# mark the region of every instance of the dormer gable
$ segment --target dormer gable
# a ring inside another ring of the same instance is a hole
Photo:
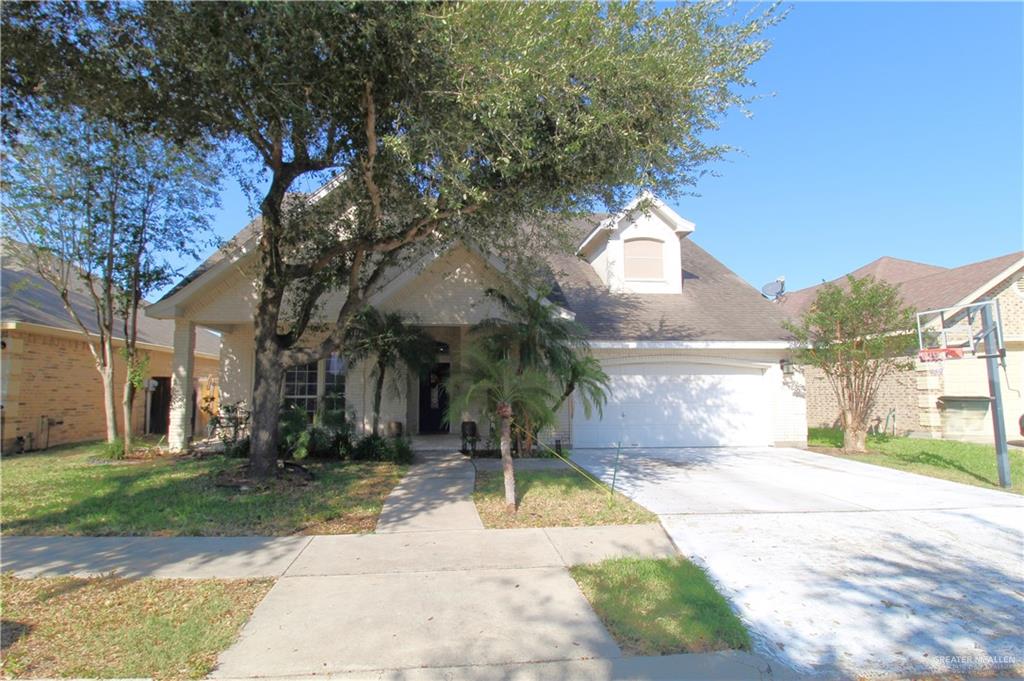
[[[587,260],[610,291],[652,294],[678,294],[682,292],[682,267],[680,242],[695,230],[695,224],[681,217],[653,195],[645,193],[620,212],[605,219],[590,232],[577,249],[577,255]]]

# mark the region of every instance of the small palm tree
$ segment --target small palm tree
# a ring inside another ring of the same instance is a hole
[[[469,348],[465,353],[463,369],[452,378],[449,394],[453,396],[448,408],[447,418],[451,422],[459,419],[462,412],[469,408],[478,400],[485,400],[487,410],[498,418],[500,425],[500,447],[503,471],[506,509],[509,513],[516,513],[515,477],[511,448],[513,425],[523,426],[515,422],[516,418],[528,419],[536,424],[551,423],[554,413],[549,409],[554,397],[549,378],[545,373],[529,368],[519,371],[510,359],[497,357],[478,346]]]
[[[557,308],[543,300],[548,292],[540,291],[535,296],[522,291],[507,293],[494,289],[488,289],[485,294],[499,302],[510,319],[488,318],[476,325],[474,331],[484,334],[491,347],[506,354],[514,350],[518,351],[517,369],[520,373],[529,368],[546,373],[563,386],[562,393],[555,398],[550,412],[555,413],[577,389],[587,417],[596,408],[599,414],[606,402],[610,380],[598,361],[590,355],[585,329],[578,323],[557,313]],[[543,424],[532,423],[527,414],[522,425],[525,435],[524,450],[528,453],[532,451],[533,439]]]
[[[603,408],[607,401],[607,394],[610,384],[610,379],[598,360],[591,355],[576,355],[571,358],[569,365],[560,377],[564,389],[551,411],[557,412],[565,401],[574,393],[578,393],[585,415],[589,418],[595,409],[599,415],[603,415]]]
[[[386,373],[402,364],[411,371],[418,372],[431,364],[435,355],[436,342],[421,329],[410,324],[403,315],[393,312],[382,312],[372,307],[366,307],[355,316],[346,336],[346,355],[351,362],[373,358],[375,383],[373,401],[372,432],[379,436],[380,410]]]
[[[474,331],[488,334],[496,345],[507,351],[515,349],[518,353],[517,370],[521,372],[527,368],[549,370],[556,374],[567,368],[574,353],[586,349],[585,333],[583,328],[573,320],[560,316],[553,305],[546,302],[546,291],[540,291],[536,296],[519,291],[508,293],[492,288],[485,291],[486,295],[496,300],[508,315],[509,319],[491,318],[483,320],[474,327]]]

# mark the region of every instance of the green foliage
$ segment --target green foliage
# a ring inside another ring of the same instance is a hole
[[[237,438],[229,442],[225,443],[224,452],[224,456],[231,458],[248,458],[251,444],[248,437]]]
[[[787,323],[786,328],[793,334],[797,361],[822,369],[839,403],[844,430],[856,433],[865,433],[879,386],[888,375],[913,367],[913,360],[907,356],[916,345],[916,338],[911,331],[915,323],[914,309],[904,306],[897,288],[870,276],[858,279],[850,276],[843,287],[832,283],[822,286],[813,304],[797,323]]]
[[[103,442],[99,447],[98,457],[103,459],[115,461],[119,461],[126,458],[123,439],[119,437],[111,441]]]
[[[724,597],[719,593],[701,568],[682,557],[657,559],[629,557],[605,560],[600,563],[573,567],[570,572],[602,621],[624,651],[634,655],[661,655],[681,653],[700,653],[730,649],[749,650],[751,646],[749,634]]]
[[[352,460],[357,461],[380,461],[401,464],[408,464],[413,462],[413,454],[411,441],[406,438],[388,438],[372,433],[357,440],[352,449]]]
[[[227,456],[248,456],[249,442],[248,438],[242,436],[247,430],[249,413],[243,401],[233,403],[220,403],[219,413],[211,413],[210,402],[206,402],[201,406],[210,416],[209,424],[213,432],[216,433],[222,444]]]
[[[372,532],[383,501],[403,473],[394,464],[304,461],[316,478],[308,484],[297,486],[280,480],[245,491],[217,484],[225,475],[236,479],[240,470],[238,461],[215,455],[198,457],[159,457],[146,461],[95,463],[100,445],[93,443],[0,458],[3,492],[0,501],[4,535],[59,535],[104,536],[121,535],[240,536],[245,535],[278,536],[314,531],[320,534],[359,533]]]
[[[553,400],[551,411],[556,413],[566,399],[575,393],[579,395],[587,417],[595,410],[600,414],[606,401],[610,380],[599,361],[591,355],[585,329],[575,321],[562,316],[557,308],[546,300],[550,290],[539,288],[533,293],[520,289],[509,292],[487,289],[487,295],[498,301],[508,318],[489,318],[476,325],[473,330],[482,335],[481,342],[493,356],[517,356],[517,370],[521,371],[528,367],[546,374],[562,391]]]
[[[260,206],[263,233],[258,245],[257,354],[284,354],[289,362],[319,358],[343,345],[345,327],[385,272],[422,254],[422,249],[461,240],[496,254],[530,253],[523,240],[551,248],[557,219],[602,203],[616,208],[645,188],[669,197],[692,185],[705,163],[721,158],[728,148],[703,139],[727,111],[745,105],[748,70],[768,49],[760,34],[776,20],[773,9],[741,20],[728,3],[682,3],[665,9],[641,2],[607,3],[202,3],[121,3],[96,9],[83,21],[81,7],[57,3],[20,13],[10,26],[19,44],[38,44],[32,59],[10,65],[15,102],[42,96],[29,83],[55,83],[46,99],[82,105],[98,116],[129,121],[179,140],[214,140],[259,161],[270,177],[241,177],[244,187],[268,187],[252,204]],[[275,452],[277,384],[254,394],[254,462],[262,469]],[[328,323],[326,339],[313,348],[302,346],[303,334],[328,291],[346,289],[341,312]],[[328,170],[338,179],[316,204],[284,200],[298,182],[322,178]],[[519,228],[527,221],[545,225],[531,234]],[[269,381],[257,364],[256,386]],[[97,89],[110,89],[117,97],[95,97]]]
[[[149,372],[150,360],[150,355],[132,354],[127,348],[122,347],[120,351],[123,359],[125,360],[127,371],[125,382],[132,385],[138,391],[145,389],[146,377]]]
[[[386,374],[400,366],[404,366],[413,373],[418,373],[427,369],[433,364],[436,353],[436,341],[420,328],[409,323],[402,314],[395,312],[382,312],[372,307],[366,307],[353,318],[347,331],[345,346],[346,357],[352,363],[372,358],[374,365],[373,432],[379,434],[380,407]]]
[[[281,446],[281,457],[299,460],[309,458],[324,459],[341,457],[333,431],[322,425],[310,422],[306,410],[292,403],[282,409],[280,418]]]
[[[310,426],[308,415],[304,409],[294,404],[283,406],[280,415],[279,422],[281,455],[288,457],[294,455]]]
[[[484,346],[471,346],[465,351],[463,368],[450,378],[448,391],[451,397],[446,416],[449,422],[459,422],[462,412],[471,410],[482,402],[488,415],[497,415],[502,404],[510,406],[513,412],[513,424],[521,427],[528,420],[533,426],[540,428],[552,422],[555,416],[550,406],[555,398],[549,377],[544,373],[535,369],[527,368],[520,372],[514,362],[508,358],[494,356]]]

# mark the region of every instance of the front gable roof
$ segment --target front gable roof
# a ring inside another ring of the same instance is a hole
[[[673,209],[649,192],[645,192],[628,204],[619,212],[611,215],[603,214],[603,218],[590,230],[577,247],[576,253],[581,254],[606,239],[612,233],[626,226],[627,218],[640,208],[658,215],[680,238],[694,232],[695,224],[678,215]]]
[[[610,291],[587,261],[572,255],[554,252],[543,255],[549,267],[551,293],[546,298],[583,325],[594,341],[721,342],[769,343],[782,347],[791,337],[782,327],[784,317],[780,310],[720,262],[690,240],[680,238],[683,292],[668,294],[641,294]],[[227,246],[210,257],[150,309],[147,314],[172,316],[186,308],[187,300],[252,252],[259,229],[259,219],[248,224]],[[616,214],[596,213],[576,218],[567,227],[579,236],[576,253],[605,236],[609,230],[619,229],[623,220],[636,210],[652,211],[681,237],[690,234],[695,226],[656,198],[646,194]],[[442,257],[449,249],[423,255],[424,261],[400,274],[371,299],[383,305],[391,294],[405,287],[424,270],[426,261]],[[476,253],[497,273],[504,273],[504,264],[497,258]]]

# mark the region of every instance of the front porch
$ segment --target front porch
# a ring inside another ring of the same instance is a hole
[[[414,452],[440,452],[438,451],[450,452],[459,451],[462,445],[460,434],[456,433],[449,433],[418,435],[411,436],[412,448]]]

